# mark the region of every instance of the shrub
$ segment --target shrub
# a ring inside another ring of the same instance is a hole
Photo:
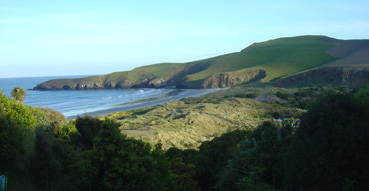
[[[358,190],[366,190],[369,186],[369,160],[369,151],[366,146],[369,145],[369,87],[355,94],[343,92],[327,92],[321,96],[313,103],[308,112],[303,115],[301,122],[288,153],[286,160],[286,176],[285,185],[288,190],[341,190],[345,189]]]
[[[290,95],[285,93],[282,93],[278,91],[276,94],[276,96],[282,99],[287,100],[289,99]]]
[[[250,93],[251,94],[246,94],[238,93],[240,94],[236,94],[235,97],[244,98],[248,98],[252,99],[257,97],[256,94]]]

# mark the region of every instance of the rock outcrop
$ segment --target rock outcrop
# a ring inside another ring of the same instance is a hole
[[[64,83],[61,83],[56,80],[52,80],[39,84],[35,87],[32,89],[37,90],[78,90],[101,89],[117,89],[140,88],[155,88],[166,87],[166,82],[167,81],[158,79],[152,80],[146,78],[136,83],[131,82],[133,81],[127,80],[113,81],[97,82],[93,80],[89,81],[90,80],[80,80],[74,79],[68,80],[64,80],[63,79]]]
[[[173,68],[169,67],[167,70],[163,70],[159,72],[160,74],[148,70],[143,67],[135,69],[129,72],[118,72],[105,75],[101,76],[96,76],[84,78],[74,79],[62,79],[52,80],[39,84],[32,89],[37,90],[76,90],[99,89],[117,89],[140,88],[161,88],[165,87],[174,86],[181,87],[181,84],[185,82],[186,76],[203,70],[207,68],[211,63],[206,61],[202,62],[187,64],[182,68],[178,70],[174,63]],[[160,67],[160,64],[156,65]]]
[[[233,72],[214,74],[208,77],[201,82],[198,88],[224,88],[229,87],[243,83],[253,81],[259,80],[265,77],[266,77],[267,74],[265,70],[255,69],[248,69],[246,70],[245,70]]]

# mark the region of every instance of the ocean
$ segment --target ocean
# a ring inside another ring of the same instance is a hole
[[[60,112],[67,118],[70,119],[74,118],[79,115],[89,114],[93,116],[98,115],[104,115],[109,113],[122,111],[157,105],[165,103],[171,100],[178,100],[187,97],[196,97],[220,90],[218,89],[207,89],[203,90],[183,89],[170,89],[166,88],[156,89],[145,88],[139,89],[124,89],[102,90],[79,90],[57,91],[36,91],[31,89],[36,86],[36,85],[45,81],[53,79],[85,77],[86,76],[56,76],[52,77],[38,77],[16,78],[0,78],[0,87],[7,96],[11,97],[10,93],[13,87],[20,86],[26,89],[27,93],[25,100],[25,104],[37,107],[47,107]]]

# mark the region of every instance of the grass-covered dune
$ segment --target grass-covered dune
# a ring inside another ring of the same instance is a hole
[[[269,120],[277,120],[275,118],[288,118],[300,116],[302,111],[293,106],[288,105],[286,100],[281,99],[276,96],[276,92],[283,92],[287,95],[292,94],[298,90],[294,89],[288,89],[268,87],[264,88],[258,88],[238,86],[218,92],[195,98],[186,98],[179,101],[171,101],[166,104],[134,110],[110,114],[101,118],[114,119],[118,121],[120,125],[121,132],[127,136],[153,144],[160,143],[167,149],[171,147],[182,148],[180,149],[191,148],[196,149],[202,143],[230,131],[238,129],[254,129],[264,121]],[[267,96],[271,101],[266,100]]]
[[[324,36],[299,36],[297,37],[281,38],[253,44],[239,52],[232,53],[197,61],[185,63],[163,63],[139,67],[129,71],[111,73],[106,75],[75,79],[61,79],[48,81],[37,85],[34,89],[41,90],[95,89],[130,88],[155,88],[171,86],[175,86],[179,88],[213,88],[233,86],[242,83],[259,81],[266,83],[301,72],[325,66],[338,67],[366,67],[369,63],[369,58],[366,53],[369,49],[369,40],[339,40]]]

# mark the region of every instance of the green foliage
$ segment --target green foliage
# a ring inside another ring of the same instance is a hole
[[[227,133],[226,133],[219,137],[215,138],[211,141],[202,143],[199,149],[200,155],[197,162],[195,163],[196,169],[197,174],[196,179],[199,183],[200,188],[203,190],[215,190],[215,184],[219,177],[221,171],[226,165],[229,158],[240,149],[239,143],[247,136],[251,136],[251,131],[243,131],[237,130]]]
[[[284,174],[283,161],[285,153],[291,139],[290,134],[291,136],[292,131],[285,131],[290,126],[279,128],[275,125],[269,122],[265,122],[255,130],[251,136],[245,138],[241,143],[241,149],[235,153],[231,160],[228,161],[227,168],[223,171],[218,184],[218,188],[221,190],[274,190],[283,188],[282,182]]]
[[[192,149],[182,150],[174,148],[168,149],[166,154],[172,161],[173,165],[181,166],[182,172],[186,172],[180,177],[189,182],[186,184],[190,185],[192,181],[198,182],[200,190],[277,190],[283,188],[284,167],[283,162],[284,157],[293,135],[293,128],[288,124],[284,124],[278,126],[270,122],[265,122],[255,130],[237,130],[226,133],[217,138],[202,143],[198,151]],[[190,165],[195,164],[195,174],[192,179],[190,169],[184,170],[186,165]]]
[[[182,102],[183,100],[185,104],[193,104],[200,103],[202,100],[198,98],[190,97],[186,98],[181,99]]]
[[[2,103],[0,103],[0,174],[8,173],[8,190],[31,190],[31,184],[29,178],[29,172],[28,165],[30,149],[33,148],[33,134],[30,129],[26,128],[17,120],[12,119],[10,115],[5,113],[2,109]]]
[[[74,142],[76,146],[80,146],[85,149],[91,149],[93,146],[93,139],[97,136],[100,131],[102,127],[102,121],[96,118],[90,116],[80,117],[78,116],[75,123],[76,123],[75,126],[78,131],[78,134],[74,134],[72,137],[72,141]]]
[[[22,103],[24,102],[24,98],[27,93],[24,89],[24,88],[17,86],[16,87],[15,86],[11,92],[11,94],[14,98],[16,100],[21,103]]]
[[[243,93],[239,93],[234,96],[236,97],[244,98],[248,98],[252,99],[256,97],[257,97],[257,95],[252,93],[245,94]]]
[[[3,110],[5,114],[9,115],[10,118],[24,128],[33,130],[37,128],[47,129],[51,134],[56,133],[57,129],[66,124],[66,120],[64,116],[58,112],[52,110],[48,108],[36,108],[31,106],[25,105],[19,102],[9,98],[5,94],[0,94],[0,103]]]
[[[73,134],[78,134],[78,130],[76,129],[75,124],[71,121],[68,122],[68,123],[63,126],[59,127],[55,133],[56,138],[67,140],[69,140]]]
[[[47,119],[49,124],[51,125],[53,129],[53,133],[56,134],[59,130],[59,128],[61,128],[65,125],[67,124],[67,120],[64,116],[64,115],[59,112],[46,107],[47,108],[37,108],[45,114],[45,118]]]
[[[41,114],[41,112],[33,107],[24,105],[16,101],[9,98],[5,95],[1,94],[0,97],[0,102],[1,104],[5,114],[8,114],[11,119],[16,121],[20,123],[22,127],[33,129],[35,128],[38,122],[38,120],[37,115]]]
[[[278,91],[276,94],[276,96],[282,99],[287,100],[289,99],[290,95],[285,93],[282,93]]]
[[[22,127],[11,119],[8,115],[6,115],[2,112],[0,107],[0,165],[0,174],[2,174],[10,170],[12,166],[14,166],[16,161],[15,160],[16,156],[20,153],[24,152],[23,142],[22,141],[24,137],[24,132],[22,131]]]
[[[178,187],[177,190],[180,191],[189,191],[187,190],[196,191],[200,191],[200,190],[197,186],[198,183],[192,178],[196,175],[195,168],[196,167],[192,164],[186,164],[184,163],[182,158],[176,158],[173,160],[172,169],[173,175]]]
[[[353,101],[355,105],[359,110],[363,111],[363,115],[365,116],[369,116],[369,86],[365,87],[367,88],[361,89],[353,95]]]
[[[312,102],[313,101],[306,99],[308,100],[303,100],[298,102],[296,106],[297,108],[304,109],[308,109],[310,106]]]
[[[353,190],[365,190],[369,187],[368,183],[369,175],[369,165],[367,162],[369,159],[369,153],[366,147],[369,143],[369,127],[368,129],[369,120],[368,113],[369,87],[356,93],[338,92],[327,91],[314,102],[306,114],[302,117],[300,125],[296,132],[296,135],[289,150],[286,160],[286,188],[289,190],[341,190],[349,188]]]
[[[72,165],[72,172],[70,176],[79,190],[173,190],[175,186],[170,173],[170,164],[169,160],[165,158],[164,153],[161,149],[161,145],[156,145],[152,151],[150,145],[134,139],[128,138],[124,135],[120,133],[119,124],[112,120],[99,121],[98,119],[86,116],[82,118],[77,119],[76,124],[81,124],[85,127],[92,125],[97,132],[97,134],[92,140],[93,147],[85,150],[79,155],[75,165]],[[80,136],[88,136],[90,139],[92,133],[85,133]],[[81,128],[85,130],[87,128]]]
[[[108,114],[107,117],[109,119],[124,119],[128,117],[134,117],[138,115],[143,115],[151,111],[152,110],[156,109],[156,107],[152,107],[146,107],[138,109],[134,109],[132,110],[126,111],[115,113]],[[102,117],[101,119],[103,119]]]
[[[60,163],[56,155],[57,152],[60,152],[59,146],[55,144],[52,145],[50,141],[50,137],[42,131],[36,131],[35,155],[31,159],[31,163],[30,167],[32,178],[33,185],[36,189],[41,191],[45,190],[46,191],[55,189],[55,186],[58,182],[61,177],[60,171],[61,167]]]
[[[294,96],[305,97],[312,97],[316,95],[316,94],[313,90],[309,89],[301,89],[294,93]]]
[[[216,190],[216,183],[218,182],[221,171],[227,164],[227,162],[240,148],[240,142],[246,137],[251,135],[253,133],[251,131],[243,130],[236,130],[224,134],[219,137],[213,139],[213,140],[202,143],[198,151],[191,149],[182,150],[174,148],[167,149],[166,155],[171,159],[175,169],[173,169],[175,175],[179,175],[177,181],[187,182],[187,186],[191,186],[192,188],[196,190],[195,186],[198,181],[198,187],[202,190]],[[195,175],[193,175],[192,164],[195,165],[195,170],[194,168]],[[178,171],[182,172],[178,174]]]
[[[238,190],[243,191],[273,191],[275,190],[271,185],[263,183],[262,182],[263,173],[265,169],[255,166],[250,166],[249,169],[249,173],[248,175],[241,178],[240,178],[236,184]]]

